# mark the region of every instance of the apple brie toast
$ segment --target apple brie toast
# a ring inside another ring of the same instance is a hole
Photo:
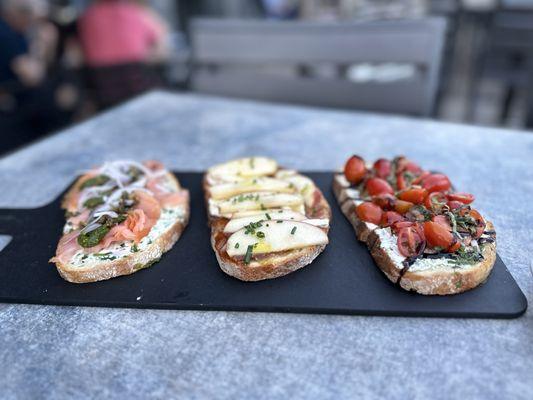
[[[279,277],[290,273],[311,263],[324,249],[328,242],[329,223],[331,216],[331,210],[322,193],[310,179],[294,171],[280,168],[274,160],[262,157],[252,157],[235,160],[211,167],[205,175],[203,184],[206,197],[211,235],[211,242],[221,269],[227,274],[244,281],[255,281]]]
[[[427,295],[443,295],[460,293],[478,286],[486,280],[492,269],[496,259],[496,235],[492,223],[486,220],[472,205],[474,198],[473,194],[456,192],[446,175],[425,170],[405,157],[397,157],[392,160],[380,159],[368,166],[362,158],[354,155],[345,164],[344,172],[334,175],[333,189],[342,211],[352,224],[358,239],[366,243],[377,265],[389,279],[404,289]]]
[[[149,161],[142,163],[131,161],[115,161],[105,163],[101,167],[90,170],[78,179],[64,197],[62,206],[66,211],[66,222],[55,255],[50,261],[56,264],[58,272],[65,280],[76,283],[94,282],[132,273],[150,266],[159,260],[163,253],[169,250],[179,238],[189,219],[189,192],[181,187],[177,179],[157,161]]]

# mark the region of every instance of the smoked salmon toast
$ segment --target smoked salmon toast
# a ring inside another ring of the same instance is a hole
[[[262,157],[249,157],[235,160],[211,167],[205,175],[203,184],[207,202],[211,232],[211,242],[221,269],[229,275],[244,281],[255,281],[279,277],[297,270],[311,263],[324,249],[328,243],[328,235],[331,210],[324,196],[311,179],[294,171],[280,168],[274,160]]]
[[[90,170],[78,179],[64,197],[62,206],[66,211],[66,223],[54,257],[49,260],[55,264],[60,275],[69,282],[82,283],[104,280],[133,273],[153,264],[176,243],[187,224],[189,217],[189,192],[181,187],[177,179],[158,161],[139,162],[122,160],[105,163],[101,167]]]

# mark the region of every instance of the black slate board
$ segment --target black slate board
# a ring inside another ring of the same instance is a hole
[[[477,289],[458,295],[445,297],[425,296],[403,291],[388,281],[375,265],[365,246],[357,241],[350,225],[339,210],[330,190],[332,173],[308,173],[325,194],[332,207],[333,217],[330,234],[330,243],[322,254],[310,265],[285,277],[261,282],[245,283],[225,275],[219,268],[210,244],[201,184],[201,173],[176,173],[183,186],[190,190],[192,211],[190,223],[179,242],[154,266],[131,275],[91,284],[71,284],[60,278],[54,266],[46,262],[54,253],[64,221],[59,198],[47,206],[36,209],[0,209],[0,234],[13,236],[12,242],[0,253],[0,302],[116,307],[279,312],[404,316],[499,318],[513,318],[525,313],[527,300],[499,257],[487,282]]]

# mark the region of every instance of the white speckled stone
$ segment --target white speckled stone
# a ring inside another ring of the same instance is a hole
[[[0,399],[126,398],[135,399],[178,397],[182,398],[259,399],[273,398],[456,399],[533,399],[533,320],[531,310],[517,320],[431,319],[142,310],[14,305],[0,305]],[[494,221],[498,231],[498,251],[531,303],[533,296],[533,284],[529,267],[533,253],[533,236],[530,200],[533,196],[533,134],[370,114],[328,111],[272,105],[188,95],[153,93],[0,160],[0,207],[19,206],[34,207],[51,201],[79,171],[111,158],[156,158],[177,169],[200,170],[229,158],[253,154],[276,157],[284,166],[316,170],[331,170],[340,167],[348,155],[355,152],[370,159],[404,153],[429,168],[447,172],[458,188],[476,193],[478,206]]]

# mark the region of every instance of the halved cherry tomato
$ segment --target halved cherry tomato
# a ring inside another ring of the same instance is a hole
[[[403,173],[399,173],[396,177],[396,185],[398,190],[403,190],[407,188],[407,184]]]
[[[437,215],[433,217],[432,216],[432,221],[442,225],[448,229],[450,231],[452,231],[452,228],[450,223],[448,219],[445,215]]]
[[[412,183],[414,185],[420,184],[420,181],[421,183],[423,179],[430,175],[430,172],[428,171],[422,171],[420,175],[413,180]]]
[[[352,184],[356,184],[362,181],[365,176],[367,171],[364,160],[360,156],[354,155],[349,158],[345,165],[344,169],[344,173],[347,180]]]
[[[405,166],[405,170],[415,174],[421,173],[422,171],[421,167],[417,164],[411,161],[408,161]]]
[[[375,196],[372,198],[372,202],[377,205],[384,210],[390,210],[394,208],[394,204],[395,204],[397,200],[395,196],[391,194],[387,193]]]
[[[381,226],[388,227],[395,223],[396,223],[401,221],[405,219],[398,213],[393,211],[387,211],[382,214],[381,225]]]
[[[406,227],[401,229],[398,233],[398,237],[397,242],[399,251],[403,256],[408,257],[416,256],[420,254],[424,251],[426,243],[424,239],[414,227]]]
[[[404,221],[399,221],[394,223],[391,225],[391,229],[396,233],[397,233],[404,228],[408,227],[412,227],[415,226],[415,223],[411,221],[403,220]]]
[[[410,208],[412,208],[414,204],[410,202],[402,200],[397,200],[394,205],[394,210],[399,213],[402,214],[404,214],[408,212]]]
[[[412,173],[417,174],[422,172],[422,169],[415,163],[403,156],[398,156],[400,157],[395,158],[396,164],[396,168],[397,172],[401,172],[408,171]]]
[[[467,193],[452,193],[448,195],[448,199],[451,201],[457,201],[462,203],[463,204],[471,204],[475,199],[474,195]]]
[[[461,246],[461,242],[455,238],[454,239],[455,241],[447,250],[448,253],[453,253],[457,251]]]
[[[399,199],[404,201],[408,201],[415,204],[419,204],[423,203],[428,193],[426,189],[418,187],[410,187],[412,188],[406,190],[399,193],[398,197]]]
[[[424,223],[424,232],[427,242],[433,247],[439,247],[443,249],[447,249],[453,244],[454,240],[453,234],[451,232],[448,228],[437,222],[428,221]]]
[[[438,212],[442,210],[443,206],[447,204],[447,198],[445,194],[441,192],[434,192],[429,194],[426,198],[424,202],[425,207],[433,211]]]
[[[474,209],[470,209],[470,211],[467,207],[459,212],[461,216],[468,215],[470,215],[476,222],[476,231],[474,235],[472,235],[474,239],[476,239],[480,237],[484,231],[486,226],[486,223],[484,219],[478,211]]]
[[[460,202],[455,200],[452,200],[447,202],[448,207],[452,210],[454,210],[462,207],[464,204]]]
[[[390,185],[386,180],[379,178],[370,178],[366,183],[366,189],[369,195],[373,196],[388,193],[392,194],[395,192]]]
[[[422,180],[422,185],[429,193],[433,192],[440,191],[444,192],[449,190],[451,186],[451,182],[447,176],[443,174],[431,174],[427,176]]]
[[[369,222],[374,224],[379,225],[381,221],[383,212],[379,206],[370,202],[364,202],[356,207],[356,214],[362,221]]]
[[[397,234],[404,228],[409,227],[411,227],[415,229],[421,238],[425,239],[423,228],[423,225],[419,223],[411,221],[405,220],[401,221],[399,221],[394,223],[391,225],[391,229]]]
[[[391,169],[391,163],[388,159],[380,158],[374,163],[373,168],[376,173],[376,176],[380,178],[385,179],[389,176]]]

